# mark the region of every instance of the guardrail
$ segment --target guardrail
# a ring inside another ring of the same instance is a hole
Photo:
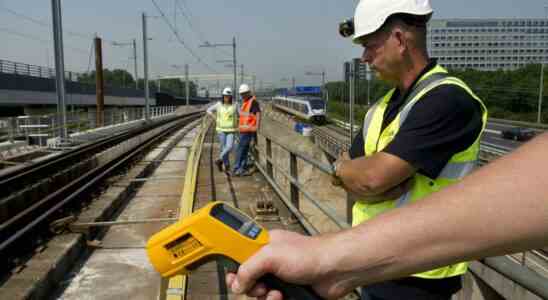
[[[29,145],[46,146],[46,140],[57,137],[61,128],[58,124],[58,114],[49,114],[45,115],[28,115],[6,118],[0,118],[0,140],[5,140],[13,143],[16,140],[25,140]],[[98,128],[96,121],[96,116],[95,112],[76,111],[70,111],[66,115],[67,119],[65,127],[69,134],[76,134],[91,130]],[[104,123],[102,127],[114,126],[125,123],[144,119],[144,108],[140,107],[132,107],[128,108],[103,111],[103,117]],[[150,108],[152,118],[160,117],[175,112],[176,106],[159,106]]]
[[[333,175],[334,171],[332,166],[318,161],[312,158],[307,153],[302,153],[280,142],[273,137],[260,132],[265,140],[265,150],[261,153],[256,148],[253,154],[255,165],[289,209],[310,233],[315,234],[320,233],[308,220],[300,210],[300,193],[312,204],[319,209],[341,229],[349,228],[351,220],[351,209],[352,201],[347,197],[347,204],[346,221],[341,218],[331,207],[322,203],[305,189],[303,184],[299,180],[298,159],[314,167],[323,173],[329,175]],[[532,293],[548,300],[548,285],[546,285],[546,278],[544,278],[527,267],[523,261],[522,264],[514,263],[507,257],[497,257],[493,258],[486,258],[480,261],[495,270]],[[289,153],[289,172],[276,164],[273,157],[272,145],[273,143]],[[282,188],[276,181],[274,175],[274,170],[290,182],[289,194],[285,193]],[[508,153],[509,149],[486,143],[481,146],[488,149],[488,150],[502,155]],[[266,166],[261,165],[261,156]],[[522,254],[525,258],[526,253]]]
[[[34,65],[4,60],[0,60],[0,73],[14,74],[23,75],[34,77],[45,78],[55,78],[56,71],[51,68]],[[79,73],[67,71],[65,74],[66,80],[71,81],[77,81],[81,74]]]
[[[288,180],[290,184],[290,194],[287,196],[282,193],[278,193],[290,209],[301,221],[306,220],[303,214],[299,211],[300,193],[312,204],[321,211],[336,224],[339,228],[344,229],[352,226],[347,222],[349,218],[348,214],[345,219],[338,216],[335,209],[323,203],[304,188],[304,184],[298,180],[299,173],[297,159],[299,159],[314,167],[324,173],[330,175],[334,175],[334,171],[331,165],[317,161],[306,154],[292,149],[278,141],[273,137],[262,134],[265,138],[266,143],[265,152],[262,154],[258,152],[253,153],[257,167],[277,192],[282,190],[280,186],[274,181],[274,170]],[[274,162],[272,154],[272,145],[273,143],[280,147],[289,153],[289,171],[285,170]],[[260,165],[258,156],[263,156],[266,163],[265,169]],[[309,222],[305,221],[307,229],[311,226],[311,232],[317,232]]]
[[[540,129],[544,130],[548,129],[548,124],[534,123],[530,122],[518,121],[502,119],[492,118],[488,118],[488,122],[496,123],[508,125],[525,127],[530,128]]]

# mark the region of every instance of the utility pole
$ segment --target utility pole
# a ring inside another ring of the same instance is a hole
[[[243,84],[245,82],[244,77],[244,66],[242,63],[240,66],[240,82]]]
[[[148,40],[147,35],[147,24],[146,15],[143,11],[142,15],[143,39],[143,47],[144,69],[144,78],[145,106],[145,119],[146,121],[150,121],[150,116],[149,97],[149,93],[148,70],[148,53],[147,44]]]
[[[367,102],[368,108],[370,105],[370,83],[372,78],[371,74],[371,70],[369,66],[369,64],[366,65],[366,70],[367,88]]]
[[[350,144],[354,143],[353,142],[353,138],[354,131],[353,133],[354,127],[353,129],[354,121],[354,102],[355,92],[354,88],[355,84],[355,64],[350,64],[350,73],[349,75],[350,79],[349,104],[350,129]]]
[[[205,42],[204,45],[200,45],[199,47],[216,47],[227,46],[231,46],[233,50],[232,64],[233,72],[233,92],[236,96],[237,88],[238,88],[237,83],[237,70],[236,49],[236,37],[233,37],[232,43],[231,44],[227,43],[211,44],[209,42]],[[227,62],[224,60],[222,61],[218,61],[221,62]]]
[[[541,64],[540,84],[539,91],[538,108],[537,123],[542,123],[542,107],[544,79],[544,57],[542,57],[540,62]],[[545,18],[547,17],[548,11],[548,6],[544,6],[545,14]]]
[[[237,85],[237,70],[236,51],[236,39],[234,35],[232,44],[233,48],[233,62],[234,80],[234,85],[233,94],[236,95],[238,86]],[[235,97],[236,100],[237,98],[236,102],[238,102],[239,97]]]
[[[189,106],[189,94],[190,90],[189,81],[189,65],[187,64],[185,64],[185,84],[186,102],[186,106]]]
[[[98,37],[94,38],[95,50],[95,56],[96,78],[96,127],[100,127],[104,126],[104,82],[103,73],[102,50],[102,40]]]
[[[133,48],[134,56],[133,54],[134,62],[134,71],[135,79],[136,89],[138,89],[138,64],[137,52],[136,39],[133,39]]]
[[[66,123],[66,101],[65,79],[64,58],[63,41],[62,18],[62,9],[60,0],[52,0],[52,8],[53,30],[54,41],[55,57],[56,78],[57,102],[57,111],[59,127],[59,134],[61,142],[64,142],[67,136]]]
[[[541,65],[540,84],[539,89],[538,108],[537,123],[542,123],[542,104],[543,96],[544,76],[544,62],[545,61],[541,60]]]

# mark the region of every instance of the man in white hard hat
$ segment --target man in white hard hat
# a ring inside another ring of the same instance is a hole
[[[362,128],[351,148],[349,155],[335,162],[336,175],[345,188],[356,200],[352,212],[352,225],[358,227],[385,213],[423,199],[429,195],[457,182],[472,171],[478,158],[480,137],[487,120],[487,110],[481,101],[464,82],[448,75],[447,71],[429,58],[426,46],[426,25],[433,12],[428,0],[361,0],[356,9],[354,19],[341,24],[340,31],[344,36],[351,36],[354,42],[364,47],[362,61],[366,62],[380,79],[394,87],[368,110]],[[460,276],[467,271],[467,263],[458,263],[399,279],[370,285],[363,289],[363,299],[448,299],[461,288]]]
[[[250,87],[246,84],[242,84],[239,88],[239,93],[241,96],[243,101],[239,111],[239,125],[240,141],[236,153],[236,161],[232,175],[237,176],[248,175],[247,164],[250,146],[256,139],[256,133],[259,127],[261,110],[258,102],[255,96],[252,95]]]
[[[429,58],[426,45],[426,25],[433,12],[428,0],[362,0],[357,7],[353,22],[347,22],[341,29],[341,33],[346,36],[351,33],[354,42],[364,47],[362,61],[368,64],[378,77],[393,87],[390,91],[370,108],[366,115],[362,129],[352,146],[348,157],[340,159],[335,165],[336,174],[347,191],[356,199],[352,217],[354,226],[372,219],[383,213],[423,199],[429,195],[457,182],[474,169],[478,158],[480,138],[487,119],[487,110],[483,103],[463,81],[449,75],[447,71]],[[371,299],[448,299],[461,288],[461,275],[467,271],[467,263],[458,263],[396,280],[370,285],[363,289],[363,293]]]
[[[216,129],[219,139],[221,149],[219,157],[215,162],[219,171],[222,172],[224,167],[224,171],[228,174],[230,171],[230,163],[229,156],[233,146],[235,133],[237,130],[237,111],[236,107],[233,103],[233,95],[231,87],[226,87],[222,92],[222,100],[209,107],[207,111],[208,114],[216,119]]]

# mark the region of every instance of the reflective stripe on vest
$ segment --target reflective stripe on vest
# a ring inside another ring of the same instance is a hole
[[[256,114],[250,113],[251,108],[254,101],[256,100],[254,96],[251,99],[243,102],[240,112],[239,121],[239,131],[242,132],[255,132],[256,130],[257,121]]]
[[[456,182],[472,171],[476,165],[479,152],[479,142],[487,121],[487,110],[482,102],[465,83],[458,79],[447,75],[447,71],[439,65],[423,75],[409,95],[401,110],[393,121],[381,132],[384,114],[395,89],[391,90],[379,101],[372,106],[365,116],[363,131],[365,154],[369,156],[381,151],[391,142],[405,121],[413,106],[427,93],[438,86],[450,84],[459,86],[471,95],[480,105],[482,109],[482,130],[473,144],[466,149],[452,156],[449,161],[444,167],[436,179],[429,178],[419,173],[415,173],[411,179],[411,189],[406,193],[397,199],[388,199],[382,202],[371,204],[358,200],[353,207],[353,225],[356,225],[388,210],[422,199],[430,194]],[[422,278],[442,278],[460,275],[466,272],[468,263],[461,263],[413,275]]]
[[[236,123],[236,115],[235,117],[236,109],[234,105],[220,104],[217,109],[216,128],[217,132],[233,132],[237,130]]]

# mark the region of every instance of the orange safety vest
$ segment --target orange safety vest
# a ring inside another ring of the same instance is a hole
[[[256,132],[257,120],[256,114],[252,114],[250,111],[253,103],[256,99],[257,98],[253,97],[251,99],[244,101],[241,107],[239,114],[239,131],[242,132]]]

